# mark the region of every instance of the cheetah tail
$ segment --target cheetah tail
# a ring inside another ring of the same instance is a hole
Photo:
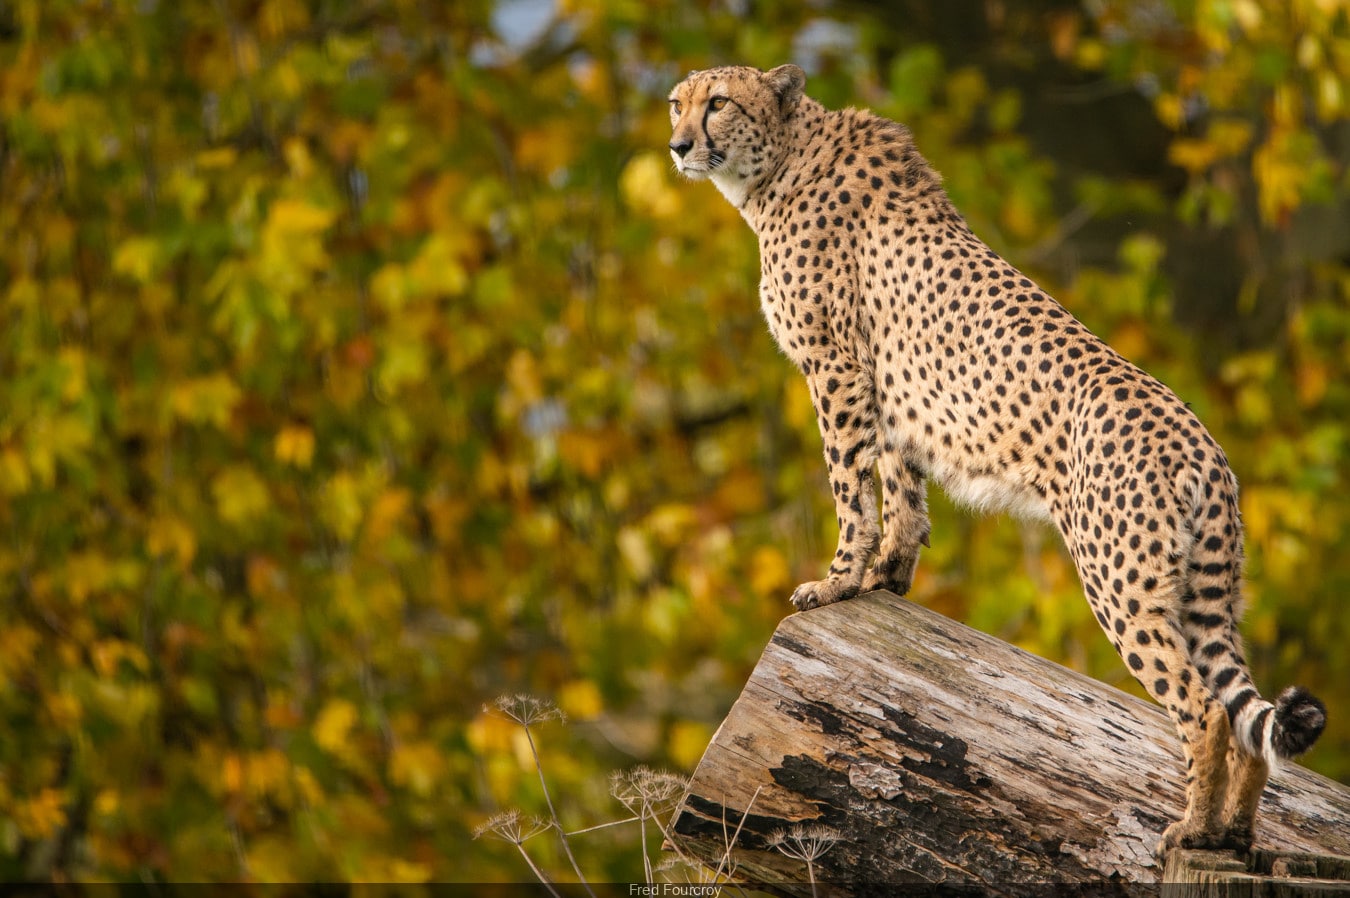
[[[1259,697],[1253,687],[1247,685],[1234,695],[1224,695],[1221,690],[1218,697],[1226,706],[1238,744],[1249,755],[1261,757],[1272,766],[1282,759],[1294,757],[1308,750],[1322,732],[1326,721],[1326,710],[1324,704],[1302,687],[1288,687],[1272,703]]]
[[[1274,721],[1270,735],[1270,745],[1277,757],[1290,758],[1299,755],[1308,750],[1323,731],[1326,721],[1326,708],[1322,702],[1302,687],[1292,686],[1281,692],[1274,705]]]

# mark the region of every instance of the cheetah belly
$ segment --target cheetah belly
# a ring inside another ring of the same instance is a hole
[[[1031,521],[1052,521],[1048,506],[1043,496],[1028,482],[1018,479],[1009,472],[1002,475],[985,471],[975,471],[942,458],[907,447],[906,461],[922,470],[932,480],[938,483],[952,500],[981,513],[1006,512],[1021,519]]]

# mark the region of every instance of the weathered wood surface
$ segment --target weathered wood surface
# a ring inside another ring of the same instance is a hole
[[[1168,856],[1165,879],[1169,885],[1163,894],[1164,898],[1261,898],[1328,898],[1332,895],[1350,895],[1350,857],[1275,851],[1257,849],[1245,861],[1230,853],[1186,851],[1175,851]]]
[[[699,764],[673,823],[674,838],[685,853],[715,863],[748,808],[734,851],[738,878],[807,894],[805,866],[767,846],[773,831],[804,823],[829,826],[843,838],[815,863],[815,880],[845,885],[836,893],[866,892],[865,884],[913,882],[1002,886],[1036,882],[1157,882],[1163,873],[1152,853],[1162,831],[1184,808],[1183,765],[1175,732],[1162,709],[891,595],[880,592],[785,618]],[[1256,838],[1260,847],[1318,854],[1350,854],[1350,788],[1288,763],[1273,776],[1262,802]]]

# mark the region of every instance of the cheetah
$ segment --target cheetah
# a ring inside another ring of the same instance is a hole
[[[928,545],[927,480],[976,510],[1001,510],[1054,523],[1068,547],[1094,615],[1130,671],[1176,723],[1186,764],[1186,809],[1157,844],[1159,855],[1175,847],[1251,849],[1256,809],[1272,763],[1307,751],[1325,727],[1326,706],[1301,687],[1289,687],[1272,703],[1259,695],[1244,659],[1239,632],[1243,546],[1237,483],[1222,450],[1186,405],[1171,390],[1112,350],[1048,295],[972,233],[904,126],[859,109],[829,110],[804,94],[805,75],[796,65],[766,71],[736,65],[693,72],[669,94],[672,159],[689,180],[710,180],[756,232],[761,260],[760,307],[783,354],[805,375],[818,420],[839,528],[838,546],[825,578],[798,586],[790,601],[801,612],[876,589],[908,592],[921,546]]]

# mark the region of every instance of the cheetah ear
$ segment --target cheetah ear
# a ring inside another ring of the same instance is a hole
[[[802,96],[805,79],[805,75],[802,69],[792,64],[785,64],[771,70],[764,75],[766,82],[778,97],[782,114],[787,115],[794,111]]]

